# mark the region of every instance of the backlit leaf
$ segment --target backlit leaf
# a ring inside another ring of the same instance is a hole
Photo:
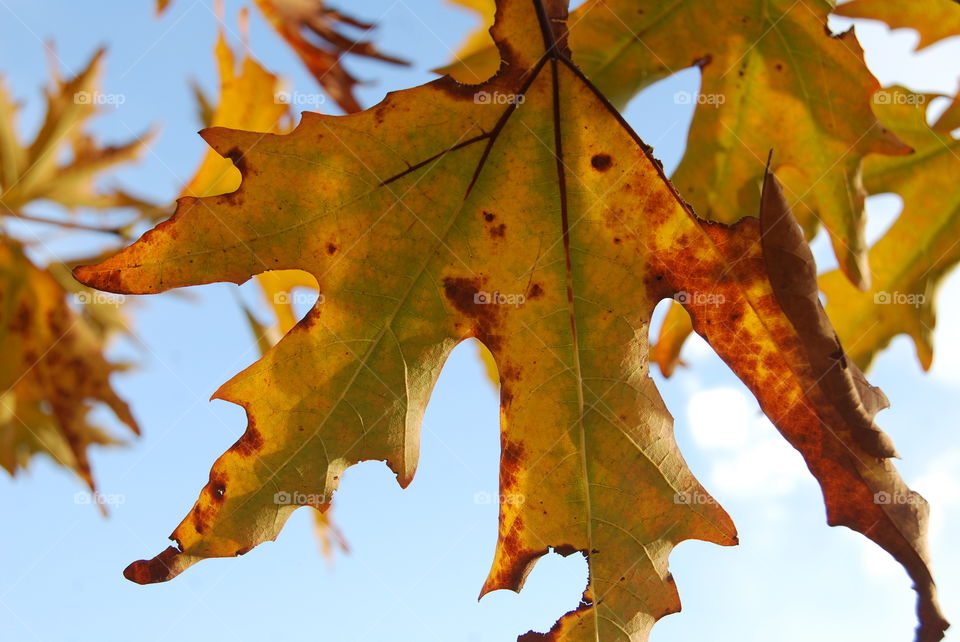
[[[46,453],[57,463],[76,472],[91,490],[95,489],[87,452],[88,446],[118,444],[118,440],[89,422],[88,414],[97,402],[106,404],[135,433],[140,431],[127,406],[116,394],[109,383],[110,374],[117,368],[103,358],[103,340],[97,330],[67,304],[67,294],[51,274],[33,265],[16,242],[0,237],[0,464],[12,475],[36,453]],[[75,300],[81,305],[92,301],[78,295]],[[98,292],[90,298],[106,299],[105,295]]]
[[[831,36],[826,22],[833,2],[776,0],[759,4],[751,0],[679,0],[667,4],[658,0],[588,0],[570,15],[570,44],[575,61],[589,79],[620,108],[638,91],[687,67],[698,66],[702,77],[699,95],[679,91],[673,102],[696,105],[685,155],[672,180],[702,218],[731,223],[756,210],[768,150],[776,149],[774,172],[784,184],[791,205],[809,237],[823,224],[828,228],[840,265],[854,284],[867,285],[863,205],[865,194],[860,183],[860,163],[867,153],[902,154],[910,150],[880,126],[870,109],[870,97],[880,86],[866,68],[858,41],[852,32]],[[490,47],[444,69],[464,81],[489,78],[499,61]]]
[[[926,111],[931,95],[917,94],[899,86],[883,91],[875,108],[881,121],[916,150],[912,156],[896,158],[873,156],[867,158],[864,170],[865,185],[870,193],[897,193],[903,198],[904,206],[901,215],[870,251],[870,264],[873,275],[872,286],[866,293],[854,289],[835,271],[823,275],[820,280],[830,317],[851,358],[866,369],[878,353],[898,334],[908,334],[914,342],[919,360],[924,369],[929,369],[933,359],[933,331],[935,324],[935,292],[944,275],[960,261],[960,189],[960,140],[951,135],[949,123],[938,123],[932,128],[927,124]]]
[[[463,86],[449,77],[390,95],[374,108],[341,118],[307,113],[293,133],[277,136],[214,128],[202,133],[211,146],[238,166],[244,178],[238,190],[223,196],[181,199],[175,215],[110,260],[74,271],[80,281],[109,291],[144,294],[211,282],[242,283],[264,271],[302,269],[315,277],[325,297],[271,351],[222,387],[215,396],[244,406],[249,422],[243,437],[218,459],[197,502],[172,535],[177,545],[127,568],[126,577],[141,583],[167,581],[203,558],[234,556],[275,537],[299,504],[327,510],[345,469],[358,461],[385,460],[404,488],[413,480],[419,452],[420,422],[444,360],[458,343],[474,336],[491,349],[501,376],[501,497],[498,545],[482,594],[499,589],[519,590],[536,559],[549,551],[585,554],[591,573],[581,604],[544,635],[528,633],[525,639],[643,641],[657,619],[680,608],[667,562],[674,545],[689,538],[734,545],[737,536],[729,518],[691,474],[674,442],[671,419],[647,371],[648,325],[657,302],[681,294],[695,327],[748,385],[783,435],[800,451],[823,489],[829,523],[847,525],[879,543],[904,565],[917,587],[921,640],[939,640],[943,629],[925,549],[926,502],[907,488],[890,462],[893,447],[872,420],[886,399],[846,360],[818,304],[812,257],[772,175],[766,178],[760,219],[746,217],[733,227],[699,220],[674,190],[645,146],[614,109],[568,59],[564,4],[526,0],[501,0],[494,32],[505,61],[500,73],[480,87]],[[876,502],[878,492],[898,498],[896,502]]]
[[[903,28],[914,28],[920,33],[919,50],[946,38],[960,35],[960,4],[955,0],[911,0],[907,2],[891,2],[887,0],[854,0],[836,7],[835,13],[846,17],[878,20],[884,22],[894,29]]]

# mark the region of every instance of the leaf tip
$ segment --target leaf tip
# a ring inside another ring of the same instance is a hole
[[[170,546],[151,560],[139,560],[130,564],[123,572],[125,578],[138,584],[143,585],[167,581],[175,577],[191,563],[183,559],[181,550],[174,546]]]

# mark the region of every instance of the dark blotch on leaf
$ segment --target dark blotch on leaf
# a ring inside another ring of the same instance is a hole
[[[591,159],[591,164],[593,168],[599,171],[607,171],[612,165],[612,157],[608,154],[602,153],[594,155]]]

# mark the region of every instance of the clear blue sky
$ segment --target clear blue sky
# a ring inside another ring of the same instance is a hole
[[[257,356],[229,285],[214,285],[140,300],[131,308],[138,342],[115,345],[114,355],[138,359],[140,369],[115,379],[142,424],[144,436],[126,449],[98,450],[92,457],[102,492],[124,497],[107,519],[73,499],[82,488],[74,478],[42,458],[20,479],[0,478],[4,530],[0,550],[0,641],[257,640],[508,642],[531,628],[542,631],[577,603],[585,581],[585,563],[579,556],[542,558],[520,595],[501,591],[476,600],[492,559],[497,527],[496,504],[475,503],[476,493],[496,493],[499,449],[497,393],[484,376],[471,344],[460,346],[446,365],[424,421],[421,463],[414,483],[402,492],[384,465],[367,463],[347,471],[332,512],[352,549],[328,562],[319,555],[306,508],[295,513],[277,543],[265,544],[242,558],[204,561],[170,583],[143,587],[127,582],[120,573],[130,561],[155,555],[195,500],[214,459],[240,436],[245,424],[241,408],[207,400],[216,388]],[[685,610],[654,627],[653,641],[870,640],[896,642],[912,639],[914,599],[906,575],[856,533],[826,526],[819,490],[799,461],[762,417],[745,389],[704,345],[693,342],[684,356],[692,366],[659,386],[676,422],[677,440],[692,469],[738,523],[742,545],[734,549],[687,541],[670,558]],[[99,44],[110,47],[104,92],[124,94],[125,104],[104,111],[95,128],[107,140],[119,141],[159,123],[164,129],[141,164],[118,173],[114,180],[143,195],[167,202],[177,194],[204,152],[188,77],[212,91],[216,81],[212,49],[217,27],[210,0],[177,0],[164,18],[155,19],[151,0],[115,2],[0,0],[0,70],[12,92],[25,103],[21,129],[32,132],[42,114],[40,89],[47,79],[44,40],[55,41],[64,73],[78,70]],[[933,555],[946,613],[960,623],[960,553],[954,545],[960,524],[960,442],[957,437],[960,343],[942,333],[934,373],[920,373],[911,344],[899,338],[871,373],[894,402],[879,418],[904,457],[899,470],[934,502]],[[410,70],[355,62],[350,69],[373,82],[359,92],[365,105],[376,103],[386,92],[429,80],[474,23],[472,17],[437,0],[339,3],[360,17],[381,20],[378,39],[385,51],[401,53],[415,62]],[[921,76],[917,89],[951,91],[957,87],[958,38],[917,57],[907,55],[916,36],[866,24],[861,31],[874,71],[888,82]],[[698,75],[688,70],[649,89],[629,106],[626,117],[671,171],[682,154],[692,106],[674,104],[674,92],[696,90]],[[251,46],[265,66],[289,78],[296,91],[317,91],[293,55],[254,14]],[[956,328],[960,321],[960,280],[952,278],[942,293],[941,328]],[[870,203],[874,239],[898,210],[898,198],[881,196]],[[50,247],[67,257],[76,244],[58,241]],[[818,257],[827,268],[833,262],[819,238]],[[226,2],[231,27],[241,2]],[[79,247],[101,242],[91,235]]]

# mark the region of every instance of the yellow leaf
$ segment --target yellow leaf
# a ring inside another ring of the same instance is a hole
[[[922,49],[943,39],[960,35],[960,4],[955,0],[910,0],[906,2],[891,2],[887,0],[854,0],[836,7],[834,13],[851,18],[862,18],[883,21],[893,29],[904,28],[913,28],[919,32],[920,40],[917,48]]]
[[[670,184],[644,144],[568,57],[564,2],[501,0],[494,32],[505,60],[504,71],[480,87],[465,87],[449,77],[390,95],[374,108],[341,118],[307,113],[295,131],[281,137],[216,128],[202,132],[207,141],[242,170],[240,189],[222,196],[181,199],[175,215],[110,260],[74,271],[81,282],[110,291],[144,294],[211,282],[241,283],[269,269],[301,269],[315,276],[326,298],[260,360],[225,384],[214,396],[244,406],[249,423],[241,439],[217,460],[195,506],[171,535],[177,545],[128,567],[125,576],[141,584],[168,580],[203,558],[234,556],[277,536],[285,521],[300,504],[326,510],[346,468],[359,461],[384,460],[405,488],[416,473],[421,419],[444,360],[458,343],[472,336],[485,344],[496,358],[501,386],[500,526],[494,562],[481,592],[520,588],[533,563],[552,548],[565,556],[581,550],[588,559],[590,580],[579,607],[561,618],[548,635],[570,641],[643,641],[657,619],[680,608],[667,562],[674,545],[690,538],[732,545],[737,539],[731,520],[688,470],[673,439],[671,419],[647,371],[649,320],[658,301],[683,293],[695,327],[748,385],[783,435],[801,452],[823,489],[829,523],[849,526],[880,544],[904,565],[917,587],[922,639],[939,639],[946,625],[936,603],[925,543],[926,502],[908,489],[888,459],[896,453],[872,419],[886,399],[847,363],[818,302],[812,257],[772,175],[765,179],[760,220],[748,216],[732,227],[698,220]],[[876,502],[878,492],[897,497],[895,502]]]
[[[675,302],[670,305],[668,312],[660,328],[658,338],[652,350],[651,358],[658,366],[665,377],[671,377],[677,365],[682,365],[681,356],[682,347],[693,329],[690,317],[681,304]]]
[[[101,429],[88,423],[87,415],[96,402],[105,403],[135,434],[139,431],[127,405],[116,395],[109,382],[110,374],[117,368],[104,359],[102,340],[96,329],[67,305],[67,294],[51,274],[34,266],[14,241],[0,237],[0,405],[0,464],[12,475],[36,453],[46,453],[59,464],[73,470],[91,489],[95,488],[87,453],[90,444],[115,444],[119,442]],[[109,297],[98,292],[74,299],[81,305]]]
[[[729,223],[756,209],[768,150],[775,149],[775,173],[785,185],[792,208],[810,237],[821,223],[828,228],[839,263],[853,283],[866,287],[863,192],[859,177],[861,161],[867,153],[902,154],[910,150],[879,125],[870,109],[870,97],[880,87],[865,66],[860,46],[853,32],[831,37],[826,22],[833,3],[826,1],[773,0],[759,5],[752,0],[680,0],[666,4],[657,0],[588,0],[571,14],[570,43],[576,63],[618,108],[649,84],[690,66],[700,67],[702,79],[700,94],[677,93],[673,101],[697,105],[684,158],[672,180],[701,217]],[[465,82],[487,79],[495,71],[500,59],[490,47],[444,69]]]
[[[901,87],[892,87],[879,94],[875,109],[882,122],[916,150],[912,156],[894,158],[871,156],[865,162],[864,181],[869,192],[875,194],[892,192],[900,195],[905,203],[901,215],[870,251],[870,263],[873,276],[872,286],[866,293],[854,289],[835,271],[823,275],[820,280],[830,317],[851,358],[866,369],[878,353],[898,334],[907,334],[913,339],[921,366],[928,370],[933,360],[934,298],[937,287],[946,273],[960,261],[960,247],[956,244],[960,231],[960,142],[947,131],[936,131],[927,125],[926,109],[933,96],[915,93]]]
[[[31,202],[42,199],[50,200],[70,209],[85,207],[101,209],[120,207],[134,207],[146,212],[153,212],[155,207],[120,190],[102,191],[96,186],[97,178],[106,171],[138,158],[149,142],[151,134],[117,146],[102,146],[83,129],[87,121],[99,112],[104,104],[121,104],[126,98],[121,94],[106,94],[99,89],[104,54],[102,50],[95,54],[87,66],[73,78],[66,81],[54,76],[53,85],[46,90],[46,112],[44,120],[33,141],[28,146],[21,143],[16,134],[15,120],[17,108],[0,84],[0,215],[20,216],[22,208]],[[70,153],[64,161],[64,152]]]

